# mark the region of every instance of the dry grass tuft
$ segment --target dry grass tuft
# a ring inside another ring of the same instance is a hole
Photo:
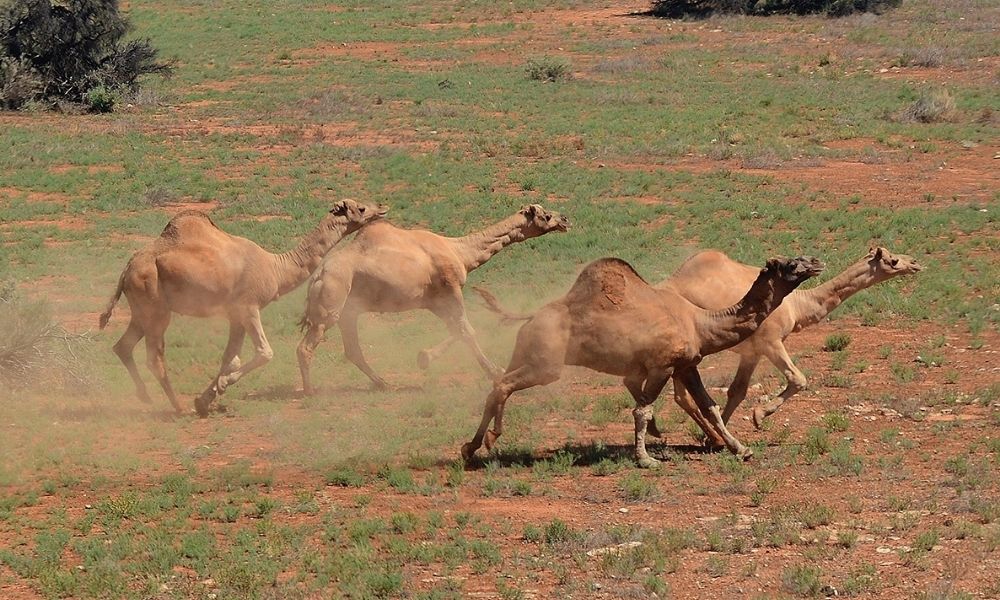
[[[87,382],[86,370],[78,357],[79,345],[89,339],[86,335],[69,334],[53,320],[45,303],[24,301],[15,294],[12,286],[8,285],[0,293],[0,386],[10,391],[45,385],[79,385]]]
[[[956,114],[955,101],[947,89],[942,88],[921,95],[915,102],[895,115],[895,120],[900,122],[921,123],[929,123],[946,122],[955,118]]]

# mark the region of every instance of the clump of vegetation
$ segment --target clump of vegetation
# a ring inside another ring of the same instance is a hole
[[[0,284],[0,388],[11,390],[22,389],[35,385],[68,385],[78,386],[87,382],[86,372],[78,356],[79,346],[86,341],[87,337],[67,333],[53,318],[45,303],[25,300],[18,295],[12,283]]]
[[[821,582],[821,571],[819,567],[806,565],[795,565],[784,570],[782,574],[782,582],[784,589],[796,595],[803,596],[818,596],[823,586]]]
[[[830,16],[842,16],[862,12],[872,12],[877,13],[899,6],[902,0],[654,0],[651,13],[657,16],[670,18],[693,17],[706,17],[713,14],[747,14],[760,15],[783,14],[824,14]]]
[[[823,350],[827,352],[836,352],[843,351],[850,344],[851,338],[849,334],[839,333],[832,334],[827,337],[824,343]]]
[[[956,113],[954,97],[945,89],[941,88],[928,92],[922,93],[919,98],[906,108],[895,115],[895,120],[900,122],[919,123],[934,123],[952,120]]]
[[[55,107],[65,103],[84,106],[95,112],[110,112],[122,95],[139,91],[138,78],[146,74],[169,75],[172,66],[156,60],[157,52],[148,39],[122,40],[131,27],[127,18],[120,14],[117,0],[66,0],[54,3],[50,0],[19,0],[0,9],[0,108],[17,109],[33,103]]]
[[[554,82],[570,79],[572,74],[569,65],[565,62],[559,59],[547,57],[539,59],[530,59],[527,64],[526,71],[528,78],[532,80],[548,82]]]

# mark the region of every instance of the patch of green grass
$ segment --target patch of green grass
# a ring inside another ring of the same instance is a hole
[[[838,411],[827,412],[822,418],[821,421],[825,430],[830,433],[846,431],[850,425],[850,420],[846,413]]]
[[[640,472],[632,471],[624,476],[619,483],[623,499],[632,502],[639,502],[653,499],[659,494],[659,490],[654,480],[643,476]]]
[[[890,370],[896,383],[904,384],[912,382],[916,377],[916,371],[911,367],[894,361],[890,366]]]
[[[823,585],[821,581],[822,571],[819,567],[809,565],[801,564],[791,566],[783,570],[781,577],[782,587],[789,592],[797,596],[810,597],[818,596]]]
[[[822,349],[827,352],[839,352],[845,350],[852,340],[849,334],[841,333],[836,333],[828,336],[825,340]]]
[[[327,485],[343,487],[360,487],[365,484],[365,480],[364,476],[357,472],[345,469],[338,469],[333,471],[328,472],[325,477]]]

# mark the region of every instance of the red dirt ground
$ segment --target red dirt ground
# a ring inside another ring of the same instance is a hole
[[[807,369],[813,386],[782,408],[769,432],[755,432],[747,419],[753,398],[734,417],[733,431],[746,442],[773,439],[782,424],[790,427],[790,441],[799,441],[827,410],[842,408],[852,415],[850,430],[854,451],[864,456],[869,474],[862,478],[818,479],[807,465],[791,465],[767,471],[780,480],[763,508],[750,506],[746,493],[727,493],[713,456],[690,449],[691,440],[682,429],[669,433],[666,442],[682,451],[683,464],[704,487],[677,487],[668,473],[678,465],[664,464],[665,475],[657,480],[662,493],[654,502],[623,502],[616,477],[598,477],[582,466],[573,476],[553,478],[548,496],[486,498],[479,493],[483,470],[470,472],[458,494],[427,498],[371,486],[355,489],[323,487],[317,473],[286,468],[275,475],[274,494],[291,499],[297,491],[315,489],[322,508],[353,505],[359,494],[371,495],[368,514],[386,516],[399,510],[473,513],[500,530],[508,524],[510,532],[494,538],[501,547],[537,556],[539,549],[521,539],[521,525],[561,519],[578,531],[599,531],[611,524],[691,528],[703,533],[735,511],[736,529],[747,528],[748,518],[767,516],[767,507],[801,503],[824,503],[835,509],[838,522],[821,529],[829,534],[849,520],[872,523],[886,520],[886,498],[902,495],[913,499],[943,497],[941,509],[921,517],[920,528],[946,528],[957,510],[951,510],[946,472],[929,468],[916,450],[906,455],[900,468],[910,472],[903,480],[876,465],[885,448],[878,438],[883,429],[894,428],[939,462],[968,450],[968,440],[960,433],[972,430],[980,437],[993,427],[987,408],[968,404],[920,409],[921,421],[903,417],[894,409],[856,400],[861,390],[871,397],[900,390],[879,350],[891,345],[894,359],[910,364],[931,337],[943,335],[947,343],[940,349],[948,368],[917,366],[918,379],[902,387],[903,400],[918,402],[924,393],[946,390],[970,395],[1000,381],[1000,335],[990,329],[981,334],[982,347],[973,349],[965,328],[925,323],[864,327],[851,319],[821,324],[789,338],[790,352],[807,354],[796,362]],[[888,149],[871,140],[850,140],[830,147],[854,151],[871,147],[879,158],[864,162],[853,160],[790,161],[771,169],[745,168],[741,161],[688,157],[665,164],[608,163],[607,168],[707,172],[721,169],[765,175],[782,184],[802,186],[802,195],[821,190],[891,207],[989,203],[1000,184],[1000,146],[950,147],[922,153],[906,143]],[[943,539],[930,555],[922,577],[902,565],[896,549],[913,540],[912,532],[898,534],[873,531],[861,536],[841,570],[865,562],[877,565],[884,585],[879,598],[905,598],[948,574],[968,590],[993,590],[1000,560],[996,552],[970,557],[959,540]],[[805,546],[792,545],[731,555],[728,573],[715,577],[703,568],[708,552],[684,552],[677,574],[667,575],[673,597],[749,597],[779,589],[782,569],[801,561]],[[224,132],[256,135],[265,161],[278,160],[287,149],[272,140],[289,133],[346,146],[402,144],[419,153],[433,151],[437,144],[416,138],[411,130],[364,131],[336,126],[231,125],[223,119],[190,121],[181,110],[148,127],[178,138]],[[534,24],[530,38],[465,40],[464,44],[510,43],[552,53],[566,25],[620,32],[644,25],[628,13],[645,9],[648,4],[634,1],[596,11],[554,10],[516,15],[514,21]],[[245,459],[258,469],[270,469],[273,442],[237,419],[224,419],[226,461],[197,465],[209,469]],[[625,410],[611,425],[580,427],[559,420],[538,424],[551,434],[549,446],[536,448],[538,454],[555,451],[566,442],[620,444],[629,437],[630,421]],[[834,372],[820,346],[834,332],[851,335],[851,360],[870,364],[849,389],[823,387],[819,382]],[[375,60],[401,55],[399,44],[359,44],[318,46],[293,55],[294,63],[333,58]],[[997,71],[995,60],[987,65],[927,69],[889,68],[877,76],[936,82],[977,80]],[[731,45],[734,38],[721,35],[715,24],[674,23],[669,30],[696,36],[695,46]],[[562,383],[574,394],[591,395],[609,390],[600,378],[573,370]],[[36,598],[37,593],[0,564],[0,598]],[[470,597],[496,597],[495,572],[479,576],[465,569],[465,593]],[[44,119],[54,126],[100,130],[94,122],[70,123],[55,115],[0,115],[0,126]],[[815,35],[789,31],[779,49],[793,55],[817,53]],[[707,360],[703,375],[710,383],[723,384],[736,362],[729,354]],[[195,445],[219,427],[217,420],[193,421],[179,435],[181,443]],[[522,588],[528,598],[547,598],[558,588],[550,573]],[[16,226],[51,224],[74,231],[89,227],[82,219],[65,218],[51,221],[24,221]],[[441,578],[434,569],[420,567],[407,573],[408,580],[429,585]],[[489,48],[475,55],[484,62],[520,61],[521,57]],[[765,392],[780,390],[773,368],[764,364],[757,370]],[[94,313],[67,316],[69,329],[93,327]],[[161,208],[168,215],[187,208],[211,210],[213,203],[175,203]],[[741,42],[772,43],[774,33],[738,32]],[[956,421],[963,424],[954,436],[938,434],[935,426]],[[305,418],[297,401],[280,409],[291,420]],[[236,80],[204,85],[213,91],[232,89],[248,81]],[[27,200],[65,202],[60,194],[30,193]],[[106,442],[144,447],[144,434],[124,438]],[[135,474],[132,485],[157,482],[162,474]],[[440,448],[442,461],[457,458],[459,448]],[[593,590],[593,597],[618,598],[616,589]],[[846,498],[860,498],[862,511],[853,515]],[[435,61],[413,61],[413,69],[434,69]],[[956,383],[947,383],[947,368],[961,373]],[[742,566],[755,561],[755,573],[744,577]],[[837,46],[838,53],[860,53],[862,48]],[[46,496],[31,510],[50,511]],[[19,195],[16,189],[0,188],[0,197]],[[310,516],[285,517],[286,522],[308,522]],[[54,286],[52,279],[36,282],[42,290]],[[513,398],[508,407],[513,412],[524,399]],[[213,173],[219,178],[240,177],[240,173]],[[599,558],[581,570],[596,570]],[[462,27],[451,22],[434,27]]]

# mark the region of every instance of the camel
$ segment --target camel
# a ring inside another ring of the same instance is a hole
[[[823,264],[811,256],[792,259],[773,258],[768,261],[742,299],[726,309],[714,312],[699,308],[673,290],[653,288],[627,262],[616,258],[601,258],[585,267],[567,294],[541,308],[520,328],[510,364],[487,398],[482,421],[473,439],[462,447],[462,457],[468,462],[485,441],[489,450],[502,434],[502,420],[505,402],[513,392],[559,380],[564,365],[576,365],[619,376],[634,399],[635,457],[639,467],[650,468],[660,464],[645,449],[645,435],[652,416],[652,405],[671,376],[680,380],[694,397],[703,416],[715,427],[733,453],[745,459],[753,453],[728,432],[717,405],[704,389],[697,367],[704,356],[730,348],[750,336],[793,288],[823,270]],[[487,431],[492,420],[495,429]],[[518,315],[504,315],[516,319]]]
[[[310,366],[317,346],[323,340],[326,329],[337,323],[340,329],[344,351],[348,359],[367,375],[377,389],[385,389],[389,386],[367,363],[359,342],[357,320],[361,314],[369,312],[402,312],[417,309],[428,309],[444,321],[452,335],[441,344],[418,354],[418,366],[425,368],[457,339],[467,344],[488,376],[496,378],[500,373],[479,347],[466,315],[462,292],[468,274],[508,245],[553,232],[565,232],[570,226],[566,217],[534,204],[524,206],[514,214],[480,231],[458,238],[444,237],[428,231],[402,229],[383,221],[366,228],[349,244],[327,256],[309,283],[306,309],[302,324],[305,334],[298,348],[298,357],[305,395],[315,393],[310,377]]]
[[[229,386],[251,371],[267,363],[273,354],[261,324],[260,310],[305,281],[327,251],[346,235],[384,216],[388,210],[385,206],[362,204],[349,199],[336,203],[315,230],[305,236],[295,249],[281,254],[269,253],[250,240],[225,233],[203,212],[191,210],[180,212],[169,221],[159,238],[133,255],[121,273],[117,287],[99,321],[100,329],[105,328],[120,297],[124,292],[131,309],[131,319],[125,332],[112,348],[133,379],[138,397],[145,402],[151,401],[133,359],[133,349],[142,338],[146,339],[147,363],[176,411],[183,412],[168,378],[164,358],[164,335],[173,313],[197,317],[224,316],[230,321],[229,338],[218,375],[194,404],[199,416],[207,416],[209,404]],[[249,363],[242,366],[238,354],[248,332],[257,352]]]
[[[740,355],[739,367],[727,393],[727,402],[722,414],[726,423],[746,396],[752,375],[762,357],[766,357],[787,379],[787,387],[769,404],[753,408],[753,422],[759,430],[765,418],[775,413],[784,402],[806,387],[806,377],[793,363],[783,343],[788,336],[822,320],[842,302],[857,292],[897,276],[915,273],[922,269],[915,259],[906,255],[895,255],[883,247],[871,248],[867,255],[824,284],[807,290],[796,290],[770,315],[750,338],[729,350]],[[754,267],[733,260],[720,251],[702,251],[686,260],[674,274],[656,286],[662,289],[671,289],[701,308],[718,309],[737,299],[739,288],[753,281],[757,271]],[[721,446],[724,442],[700,413],[675,378],[675,400],[701,427],[707,435],[706,446]]]

